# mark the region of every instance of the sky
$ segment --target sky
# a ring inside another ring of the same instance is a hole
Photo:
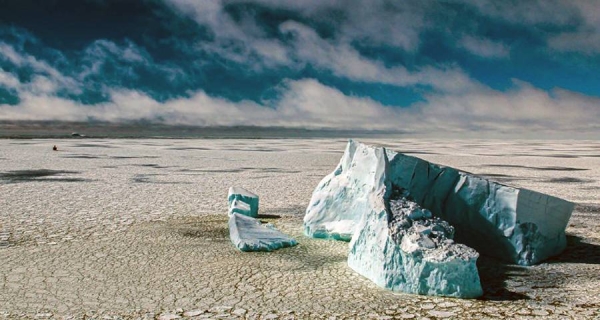
[[[423,0],[417,1],[291,0],[0,0],[0,120],[142,122],[194,126],[247,126],[386,131],[414,134],[477,136],[511,135],[527,137],[600,137],[600,3],[595,0]]]

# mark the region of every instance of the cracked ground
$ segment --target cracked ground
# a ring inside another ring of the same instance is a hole
[[[593,319],[600,318],[600,143],[592,141],[508,141],[364,140],[437,163],[452,166],[513,186],[528,188],[570,200],[577,204],[567,231],[568,246],[564,253],[534,267],[507,265],[482,256],[478,263],[485,296],[470,300],[410,295],[383,290],[346,267],[347,243],[306,238],[302,233],[302,218],[314,187],[336,167],[347,141],[331,139],[297,140],[115,140],[0,140],[0,319],[42,318],[155,319],[201,318],[230,319],[356,319],[519,318]],[[228,242],[226,190],[233,185],[244,187],[259,194],[261,220],[274,223],[280,230],[298,239],[298,246],[269,253],[241,253]],[[51,150],[54,144],[60,148],[56,153]]]

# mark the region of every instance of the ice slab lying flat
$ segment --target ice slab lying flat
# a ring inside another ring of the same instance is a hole
[[[229,211],[232,212],[232,210],[237,209],[236,212],[253,217],[258,217],[259,198],[257,195],[243,188],[239,187],[230,187],[228,194]],[[249,210],[247,212],[245,206],[238,202],[243,202],[249,206]],[[234,205],[235,200],[239,201]]]
[[[433,216],[429,210],[422,208],[402,195],[396,194],[389,202],[389,210],[386,209],[384,196],[370,198],[370,208],[357,225],[357,230],[350,243],[350,251],[347,264],[353,269],[382,287],[396,291],[418,294],[448,296],[462,298],[473,298],[483,295],[476,263],[478,252],[464,245],[453,242],[454,229],[446,222]],[[386,191],[382,189],[374,192],[381,195]]]
[[[418,158],[379,148],[370,147],[350,140],[345,152],[335,170],[320,182],[313,194],[304,219],[305,232],[308,236],[347,240],[351,239],[357,223],[361,220],[373,191],[383,186],[394,186],[405,189],[416,203],[429,210],[436,216],[447,221],[456,228],[456,240],[473,248],[483,254],[523,265],[535,264],[562,251],[566,244],[565,230],[573,208],[573,203],[551,196],[528,190],[510,187],[458,170],[433,164]]]
[[[242,251],[271,251],[283,248],[297,245],[296,240],[276,230],[274,226],[270,224],[263,224],[257,219],[236,213],[231,215],[228,223],[230,232],[230,238],[235,247]]]

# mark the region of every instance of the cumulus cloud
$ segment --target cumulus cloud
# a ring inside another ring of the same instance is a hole
[[[398,131],[419,134],[458,133],[476,132],[521,134],[534,132],[551,133],[561,132],[568,136],[575,132],[584,133],[597,131],[600,127],[596,120],[600,118],[600,99],[561,89],[549,93],[522,82],[516,81],[514,88],[506,92],[480,88],[466,93],[437,93],[426,96],[426,100],[407,108],[385,106],[370,98],[346,95],[337,89],[326,86],[313,79],[287,80],[280,86],[281,94],[280,99],[264,104],[247,101],[234,102],[223,98],[211,96],[200,90],[187,97],[160,102],[140,91],[109,89],[110,100],[92,105],[84,105],[71,100],[50,95],[46,92],[21,91],[19,106],[0,105],[0,120],[52,120],[85,121],[91,119],[116,122],[142,119],[176,125],[225,126],[239,125],[295,127],[319,129],[350,129]]]
[[[282,94],[280,99],[268,105],[263,105],[250,101],[233,102],[222,98],[210,96],[203,91],[198,91],[187,97],[160,102],[141,92],[133,90],[109,90],[110,101],[91,105],[84,105],[71,100],[45,94],[41,92],[22,92],[20,105],[16,106],[0,105],[0,120],[53,120],[84,121],[91,119],[105,121],[152,120],[163,119],[164,123],[209,126],[253,125],[257,126],[281,126],[315,128],[356,129],[393,129],[398,111],[390,107],[386,107],[371,99],[346,96],[337,89],[325,86],[313,79],[288,80],[281,86]]]
[[[521,133],[541,131],[548,132],[565,132],[565,137],[574,132],[593,132],[600,128],[597,121],[600,117],[600,98],[587,96],[563,89],[557,89],[547,92],[524,82],[515,80],[514,87],[506,92],[489,89],[472,91],[466,94],[456,95],[447,95],[431,94],[426,97],[426,101],[419,106],[426,117],[433,126],[441,131],[482,131],[511,133]]]

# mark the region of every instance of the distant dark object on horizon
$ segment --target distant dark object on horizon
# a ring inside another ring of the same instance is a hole
[[[85,135],[80,134],[77,132],[72,132],[71,135],[73,137],[85,137]]]

